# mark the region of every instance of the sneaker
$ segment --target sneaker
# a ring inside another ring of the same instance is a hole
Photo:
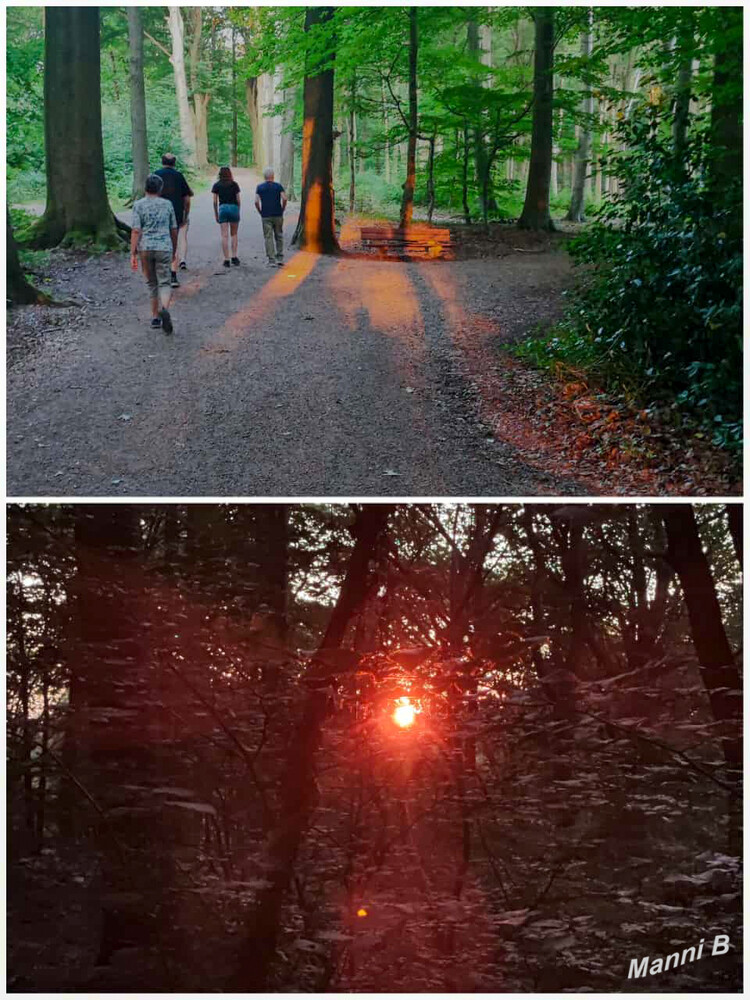
[[[179,264],[179,269],[183,271],[187,270],[187,265],[185,261],[181,261]]]
[[[168,334],[173,332],[173,326],[171,318],[169,311],[165,308],[163,308],[160,313],[161,320],[164,331]]]
[[[276,267],[276,261],[272,259],[268,259],[267,262],[267,266],[270,267]]]
[[[282,260],[277,260],[276,262],[276,266],[281,267],[285,266],[284,265],[284,261]]]
[[[151,329],[160,329],[162,326],[162,320],[158,317],[154,317],[151,321]]]
[[[224,259],[223,266],[228,269],[229,269],[231,265],[230,264],[230,260],[226,259],[225,261]]]
[[[171,276],[170,284],[172,288],[176,288],[180,287],[177,279],[176,272],[172,271]]]
[[[231,260],[231,264],[235,266],[239,266],[240,265],[240,261],[238,257],[232,257]]]

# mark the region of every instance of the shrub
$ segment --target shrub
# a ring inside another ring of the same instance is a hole
[[[562,324],[544,341],[526,345],[523,352],[543,363],[563,362],[588,369],[605,387],[628,392],[642,402],[668,403],[711,431],[716,444],[739,449],[741,433],[741,384],[742,362],[741,300],[742,258],[737,224],[740,208],[740,190],[726,188],[719,193],[706,182],[711,153],[707,131],[698,121],[682,158],[676,159],[665,116],[659,107],[650,107],[619,126],[626,150],[610,157],[609,170],[620,178],[620,191],[599,210],[597,221],[570,245],[582,272]]]

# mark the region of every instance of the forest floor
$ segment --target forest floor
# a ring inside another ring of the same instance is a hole
[[[260,223],[251,205],[256,178],[248,171],[236,171],[244,198],[239,250],[242,266],[225,271],[209,192],[198,193],[192,210],[188,267],[173,300],[174,335],[152,330],[145,284],[122,254],[52,253],[45,290],[73,305],[15,309],[8,315],[8,491],[10,495],[91,496],[451,496],[729,494],[737,490],[720,455],[700,443],[676,442],[594,392],[576,377],[556,379],[515,359],[506,348],[558,319],[573,273],[562,235],[554,238],[525,235],[510,226],[496,226],[486,235],[454,226],[456,259],[425,262],[380,261],[353,254],[332,258],[292,251],[283,270],[266,267]],[[297,216],[291,205],[284,230],[288,242]]]

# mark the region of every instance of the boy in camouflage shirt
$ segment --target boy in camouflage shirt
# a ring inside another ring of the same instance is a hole
[[[131,266],[137,270],[137,255],[140,251],[141,262],[151,297],[152,320],[150,325],[155,329],[162,327],[166,333],[172,333],[173,326],[169,310],[172,292],[171,285],[171,263],[176,249],[178,229],[175,213],[171,202],[160,197],[163,181],[157,174],[150,174],[146,181],[145,197],[135,202],[132,209]]]

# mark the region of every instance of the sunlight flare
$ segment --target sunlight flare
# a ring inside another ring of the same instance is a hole
[[[415,707],[408,698],[400,698],[396,707],[393,713],[393,720],[400,728],[408,728],[415,722],[417,711]]]

